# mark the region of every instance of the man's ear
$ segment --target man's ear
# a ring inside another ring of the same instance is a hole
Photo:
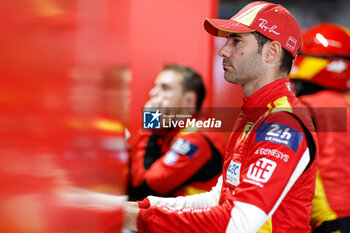
[[[280,43],[276,41],[272,41],[270,42],[265,44],[263,52],[265,61],[268,63],[270,63],[274,61],[280,61],[280,58],[282,53],[282,49],[283,49]]]
[[[186,107],[195,107],[197,98],[196,93],[193,91],[189,91],[183,94],[185,95],[183,97],[184,105]]]

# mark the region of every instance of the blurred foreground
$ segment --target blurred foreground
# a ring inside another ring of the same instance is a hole
[[[120,232],[122,221],[122,206],[125,199],[128,155],[124,135],[124,129],[128,92],[127,85],[130,79],[127,66],[116,64],[112,58],[94,57],[101,47],[94,47],[87,41],[93,30],[85,25],[94,25],[95,21],[102,25],[108,24],[108,15],[100,20],[97,9],[96,15],[88,14],[94,7],[90,1],[62,1],[14,0],[1,2],[0,7],[2,37],[0,37],[0,70],[1,74],[0,91],[0,233],[93,232]],[[83,57],[87,50],[92,58]]]

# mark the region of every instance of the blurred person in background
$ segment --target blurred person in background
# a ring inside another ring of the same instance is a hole
[[[224,153],[226,144],[220,134],[212,132],[197,132],[199,131],[188,132],[184,129],[176,127],[171,127],[167,129],[154,129],[150,131],[144,131],[140,130],[131,140],[131,187],[129,193],[131,200],[141,200],[149,195],[170,196],[188,195],[208,191],[215,184],[221,172]],[[169,64],[158,74],[153,87],[150,92],[150,98],[145,105],[145,109],[161,109],[162,113],[174,120],[185,119],[189,117],[179,118],[175,114],[180,114],[194,116],[201,110],[202,103],[205,97],[205,88],[202,79],[199,74],[192,69],[183,65],[173,64]]]
[[[1,103],[4,111],[1,116],[0,132],[2,136],[0,148],[0,196],[2,203],[0,210],[0,233],[84,232],[120,232],[122,220],[122,206],[126,198],[127,171],[128,157],[124,129],[124,117],[127,113],[125,107],[128,96],[128,84],[130,77],[124,66],[114,66],[104,70],[85,70],[83,77],[77,74],[73,82],[67,82],[65,89],[53,88],[46,92],[36,92],[35,94],[42,97],[50,94],[51,99],[42,101],[29,101],[25,98],[9,98]],[[60,97],[62,102],[57,105],[50,105],[46,103]],[[29,110],[38,108],[42,111],[29,114]],[[22,114],[13,114],[13,106],[17,107],[16,111]],[[29,104],[33,108],[24,108],[23,103]],[[65,113],[60,112],[59,107],[64,107]],[[67,95],[62,90],[68,90],[71,95]],[[34,81],[31,85],[40,86]],[[109,105],[114,105],[115,111]]]
[[[41,92],[37,91],[33,94],[42,97],[34,100],[26,98],[24,93],[15,93],[22,98],[9,98],[1,102],[4,111],[1,116],[0,129],[1,136],[0,153],[0,198],[2,204],[0,208],[0,233],[85,232],[120,232],[122,220],[122,205],[126,199],[127,169],[128,157],[124,129],[124,117],[127,113],[125,107],[128,96],[128,84],[130,77],[124,66],[114,66],[104,70],[87,69],[82,74],[75,76],[74,81],[65,83],[65,87],[58,87],[50,83],[51,90]],[[26,88],[34,88],[39,85],[35,82],[30,82]],[[113,105],[116,110],[112,111],[109,105]],[[60,101],[53,105],[55,98]],[[27,109],[26,104],[32,107]]]
[[[231,83],[240,85],[245,96],[239,117],[236,121],[226,151],[222,175],[210,192],[184,197],[171,198],[149,197],[137,203],[128,202],[125,209],[125,227],[144,232],[238,232],[242,233],[265,232],[295,232],[303,233],[311,231],[310,223],[312,203],[315,185],[316,167],[318,156],[316,148],[317,140],[310,116],[304,111],[300,111],[301,104],[291,89],[288,76],[294,60],[300,49],[302,42],[302,35],[299,25],[291,14],[280,5],[264,2],[251,2],[229,20],[223,19],[206,19],[203,24],[207,32],[215,36],[227,37],[226,42],[218,53],[223,59],[224,79]]]
[[[119,121],[126,126],[127,122],[127,117],[129,112],[130,100],[130,87],[129,87],[132,77],[131,70],[127,64],[123,64],[119,65],[113,65],[105,69],[101,83],[101,87],[103,91],[102,96],[103,94],[102,105],[104,110],[102,110],[106,116],[113,118]]]
[[[103,70],[85,69],[76,70],[72,76],[73,82],[70,100],[72,108],[72,117],[67,119],[66,126],[68,131],[69,139],[65,140],[63,162],[69,172],[71,178],[74,185],[88,190],[118,195],[125,194],[128,181],[126,179],[128,158],[129,159],[128,151],[125,135],[126,116],[128,115],[129,95],[129,84],[131,80],[131,75],[128,66],[124,65],[113,65]]]
[[[296,92],[300,99],[309,109],[316,128],[319,141],[319,146],[320,154],[316,184],[315,197],[313,201],[313,209],[311,222],[315,232],[319,233],[344,232],[350,232],[350,158],[349,154],[350,150],[350,37],[350,30],[340,25],[328,23],[321,23],[310,28],[304,35],[304,43],[300,54],[295,63],[290,76],[294,83]],[[338,110],[345,110],[341,112]]]
[[[123,143],[114,144],[115,140],[108,142],[107,138],[121,138],[123,133],[119,124],[105,124],[117,121],[116,117],[106,116],[101,103],[95,108],[95,101],[104,99],[104,91],[100,84],[105,66],[112,63],[114,59],[97,58],[96,53],[100,48],[99,43],[91,44],[86,30],[98,20],[100,29],[114,20],[104,14],[102,23],[95,13],[95,4],[91,1],[69,1],[51,0],[47,1],[17,0],[15,1],[1,1],[0,8],[2,34],[1,39],[1,61],[0,70],[2,75],[0,89],[0,217],[0,233],[92,232],[120,232],[123,217],[122,206],[125,199],[124,177],[116,177],[116,172],[125,173],[127,166],[127,159],[118,152],[126,152]],[[102,153],[113,160],[114,164],[104,161],[114,167],[112,183],[99,173],[98,177],[100,184],[113,183],[113,192],[124,195],[120,196],[103,194],[78,188],[76,181],[72,179],[71,172],[75,172],[85,171],[90,175],[102,166],[96,160],[90,174],[84,163],[76,163],[74,171],[70,171],[64,160],[65,152],[73,149],[75,142],[71,141],[76,136],[81,138],[79,147],[87,150],[70,153],[76,158],[80,156],[89,156]],[[90,32],[100,36],[104,46],[109,48],[116,42],[107,39],[107,35],[101,35],[96,28]],[[72,70],[82,70],[83,66],[85,73],[72,79]],[[86,62],[84,50],[97,59]],[[91,121],[87,125],[88,119],[104,118],[109,120]],[[93,13],[88,10],[88,5],[92,5]],[[100,80],[91,80],[92,75]],[[122,110],[116,103],[115,108]],[[84,36],[78,36],[83,31]],[[106,130],[111,127],[115,130]],[[116,161],[120,166],[115,166]]]

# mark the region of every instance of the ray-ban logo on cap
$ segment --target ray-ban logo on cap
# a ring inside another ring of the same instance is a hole
[[[260,27],[263,31],[267,31],[275,34],[276,35],[280,35],[280,33],[274,30],[277,29],[277,25],[267,26],[268,22],[266,19],[259,18],[260,23],[259,25],[259,29]]]

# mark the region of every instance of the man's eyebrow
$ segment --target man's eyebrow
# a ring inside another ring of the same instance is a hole
[[[239,34],[233,33],[229,33],[227,36],[228,40],[230,38],[241,38],[243,37]]]

